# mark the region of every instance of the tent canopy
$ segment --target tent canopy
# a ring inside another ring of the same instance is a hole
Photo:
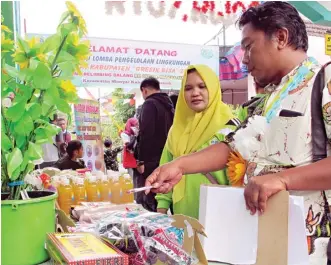
[[[314,23],[327,26],[331,26],[331,2],[329,1],[324,1],[326,2],[320,1],[289,1],[290,4],[297,8],[297,10],[305,16]]]

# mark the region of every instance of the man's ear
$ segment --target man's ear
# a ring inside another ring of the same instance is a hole
[[[288,45],[289,37],[289,33],[287,29],[286,28],[282,28],[276,31],[278,32],[275,33],[275,37],[277,41],[279,51],[287,47]]]

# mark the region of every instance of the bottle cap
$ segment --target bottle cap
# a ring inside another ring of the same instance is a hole
[[[52,178],[52,180],[55,184],[56,183],[60,181],[60,177],[58,175],[54,175]]]
[[[88,182],[96,182],[96,176],[90,175],[92,176],[89,176],[88,180],[90,181]]]
[[[131,179],[131,176],[128,174],[124,174],[123,177],[125,179]]]
[[[84,185],[84,179],[80,177],[78,177],[74,180],[77,182],[74,182],[78,185]]]
[[[108,180],[108,179],[107,175],[103,175],[101,181],[103,182],[107,182]]]
[[[67,177],[63,177],[62,180],[62,184],[65,185],[65,186],[70,184],[70,182],[68,178]]]

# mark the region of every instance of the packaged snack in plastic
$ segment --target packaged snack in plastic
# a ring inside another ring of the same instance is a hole
[[[142,211],[111,211],[109,212],[103,212],[103,216],[95,219],[89,224],[79,224],[73,229],[77,232],[92,232],[100,236],[111,243],[121,251],[129,255],[130,264],[140,265],[149,264],[155,264],[159,262],[166,264],[175,264],[179,265],[183,264],[195,264],[199,262],[183,249],[184,229],[173,226],[174,220],[171,216],[161,214]]]

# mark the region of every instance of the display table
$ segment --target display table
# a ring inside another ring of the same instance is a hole
[[[212,262],[207,263],[210,265],[227,265],[229,264],[222,263]],[[39,265],[51,265],[55,264],[50,261],[46,262]]]

